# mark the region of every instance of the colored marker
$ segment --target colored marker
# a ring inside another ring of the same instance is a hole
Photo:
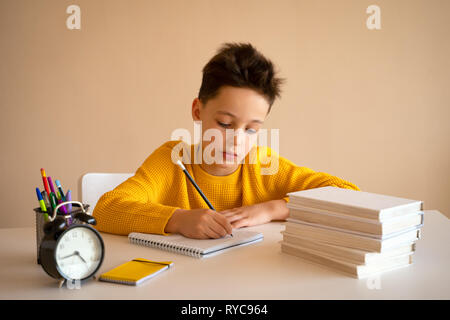
[[[54,188],[52,180],[50,176],[47,177],[49,188],[50,186],[50,191],[55,194],[55,198],[56,197],[56,193]]]
[[[38,199],[40,205],[41,211],[46,212],[47,212],[47,210],[43,199],[39,189],[40,188],[36,187],[36,192]]]
[[[62,187],[59,180],[55,180],[55,183],[58,189],[58,193],[59,195],[58,199],[60,200],[60,203],[66,201],[66,199],[63,192]],[[61,206],[63,213],[67,214],[67,211],[66,206]]]
[[[69,189],[66,194],[66,201],[70,201],[72,200],[71,195],[71,190]],[[68,204],[67,207],[68,212],[69,214],[72,210],[72,204]]]
[[[57,204],[57,199],[55,193],[51,192],[50,195],[50,200],[51,206],[53,210],[56,208]]]
[[[36,187],[36,192],[38,199],[40,205],[41,211],[45,212],[44,215],[44,220],[47,221],[48,219],[47,209],[46,207],[40,191],[39,188]]]
[[[58,209],[58,213],[64,213],[65,215],[64,209],[65,211],[65,207],[63,206],[62,206]],[[58,205],[62,203],[62,200],[57,198],[56,196],[56,200]]]
[[[66,194],[65,199],[66,197],[66,201],[71,201],[72,199],[71,194],[71,190],[69,189]],[[72,204],[68,204],[67,206],[67,210],[68,214],[71,214],[72,208]],[[72,224],[72,218],[69,218],[69,224]]]
[[[41,192],[42,197],[46,206],[46,207],[50,208],[51,206],[47,192],[45,190]]]
[[[42,167],[41,169],[41,174],[44,186],[44,188],[48,195],[49,193],[50,195],[50,192],[48,182],[46,176],[45,170]]]

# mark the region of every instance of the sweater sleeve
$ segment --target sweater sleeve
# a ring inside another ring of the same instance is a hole
[[[273,187],[281,191],[280,198],[289,203],[289,198],[286,193],[303,190],[328,186],[350,189],[361,191],[355,184],[340,178],[324,172],[318,172],[306,167],[301,167],[296,165],[290,161],[278,155],[271,149],[268,154],[273,154],[278,157],[279,164],[277,172],[270,179],[273,183]]]
[[[329,174],[324,172],[316,172],[310,168],[304,167],[293,166],[288,169],[285,174],[290,178],[286,180],[287,191],[286,193],[309,189],[330,186],[355,190],[360,191],[358,187],[352,183],[335,176]],[[282,198],[287,202],[289,202],[289,196]]]
[[[153,233],[167,235],[164,231],[166,225],[173,213],[178,207],[164,205],[160,203],[161,195],[170,184],[171,178],[170,173],[174,171],[167,167],[170,163],[170,153],[171,149],[163,145],[152,153],[145,161],[140,168],[136,171],[135,175],[131,177],[111,191],[107,192],[99,199],[93,212],[93,216],[97,219],[97,224],[96,228],[100,231],[122,235],[126,235],[132,232]]]

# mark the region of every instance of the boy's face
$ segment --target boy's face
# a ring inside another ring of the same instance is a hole
[[[194,121],[202,121],[202,135],[203,139],[202,144],[203,151],[207,146],[215,141],[213,134],[212,138],[205,137],[205,132],[210,129],[214,129],[222,136],[222,143],[216,144],[214,148],[210,148],[210,154],[215,159],[222,158],[222,163],[205,164],[202,160],[202,166],[208,167],[210,172],[214,172],[218,175],[225,175],[233,172],[255,144],[257,140],[257,133],[262,126],[269,109],[269,104],[265,97],[254,90],[247,88],[240,88],[229,86],[223,86],[216,97],[209,100],[204,104],[197,98],[194,99],[192,107],[192,114]],[[226,129],[233,129],[232,135],[228,131],[228,139],[227,141]],[[205,152],[202,159],[205,157]]]

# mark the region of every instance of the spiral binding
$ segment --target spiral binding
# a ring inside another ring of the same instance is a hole
[[[99,280],[102,281],[117,283],[121,284],[130,285],[136,285],[136,282],[134,281],[121,280],[113,279],[106,277],[100,277]]]
[[[186,255],[197,258],[201,258],[202,254],[201,249],[193,247],[189,247],[184,245],[179,245],[175,244],[165,241],[158,240],[158,241],[147,239],[140,238],[135,235],[130,235],[129,239],[131,243],[144,246],[151,247],[167,251]]]

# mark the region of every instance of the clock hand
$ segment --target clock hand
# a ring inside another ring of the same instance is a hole
[[[75,253],[78,257],[79,255],[80,260],[81,259],[86,265],[87,263],[83,257],[82,257],[78,251],[75,251]]]
[[[71,254],[60,258],[59,259],[61,260],[71,257],[78,254],[78,252],[76,251]]]

